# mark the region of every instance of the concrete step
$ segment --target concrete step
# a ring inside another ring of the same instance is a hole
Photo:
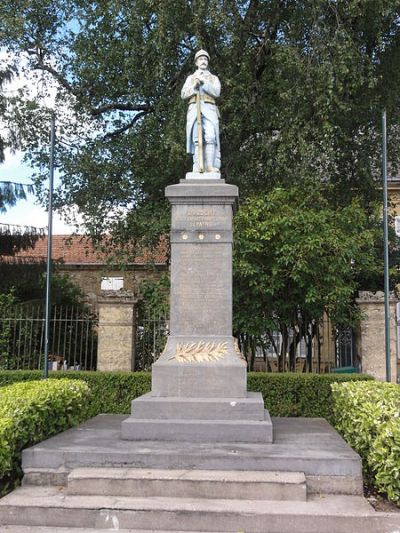
[[[168,497],[172,495],[177,498],[237,499],[256,500],[281,500],[306,501],[306,481],[304,473],[296,472],[233,471],[183,470],[174,470],[119,468],[79,468],[74,470],[68,475],[67,488],[67,494],[143,497]]]
[[[132,401],[131,417],[139,419],[146,419],[215,420],[247,420],[264,421],[264,402],[261,393],[252,392],[248,392],[246,398],[200,398],[170,397],[156,397],[149,393],[141,396]]]
[[[22,487],[0,500],[0,525],[16,525],[77,528],[108,529],[128,529],[134,527],[138,529],[154,531],[242,532],[251,533],[315,533],[357,533],[361,530],[365,533],[386,533],[400,530],[400,513],[376,513],[364,498],[357,496],[340,496],[312,497],[306,502],[233,500],[180,498],[140,498],[66,495],[61,488]]]
[[[110,533],[110,529],[96,529],[84,527],[52,527],[30,526],[2,526],[1,533]],[[154,533],[154,529],[119,529],[118,533]],[[165,529],[157,531],[157,533],[202,533],[198,531],[174,531]],[[230,533],[227,531],[218,531],[218,533]]]
[[[257,444],[273,443],[273,429],[271,419],[268,411],[264,410],[264,420],[234,420],[168,419],[140,419],[135,416],[130,416],[121,423],[121,439],[131,441],[163,441],[199,443],[252,443]]]

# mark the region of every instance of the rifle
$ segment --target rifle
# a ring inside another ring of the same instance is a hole
[[[203,149],[202,125],[201,120],[201,112],[200,93],[200,89],[199,87],[199,91],[196,96],[197,114],[197,121],[198,143],[198,158],[200,174],[204,172]]]

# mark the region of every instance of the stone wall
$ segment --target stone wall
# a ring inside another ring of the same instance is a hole
[[[359,297],[357,302],[363,315],[358,338],[359,352],[361,360],[361,371],[371,375],[380,380],[386,380],[385,334],[384,292],[373,293],[364,291],[359,293]],[[396,315],[396,299],[390,298],[390,348],[391,378],[392,382],[396,382],[398,374],[397,361],[397,338]]]
[[[167,266],[157,266],[154,270],[147,267],[136,266],[123,271],[121,270],[111,270],[102,265],[57,265],[57,272],[68,275],[73,282],[83,291],[89,303],[97,307],[97,299],[101,294],[101,281],[103,277],[124,277],[124,289],[137,296],[139,285],[145,280],[152,279],[157,280],[163,272],[168,272]]]

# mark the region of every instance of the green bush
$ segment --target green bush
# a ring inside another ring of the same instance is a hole
[[[151,389],[151,374],[147,372],[100,372],[78,371],[56,371],[48,373],[50,380],[55,379],[76,379],[85,381],[88,384],[92,394],[88,408],[88,418],[101,413],[120,414],[126,414],[130,413],[131,407],[131,401],[135,398],[150,391]],[[40,371],[4,371],[0,373],[0,386],[21,381],[39,380],[42,374]]]
[[[272,416],[289,417],[321,417],[331,422],[333,421],[333,404],[331,383],[351,381],[357,382],[368,380],[369,383],[373,378],[367,375],[355,374],[310,374],[288,373],[272,373],[250,372],[248,376],[248,389],[252,391],[261,392],[264,399],[265,406]]]
[[[289,416],[322,417],[332,421],[332,394],[330,386],[333,382],[368,380],[373,379],[368,376],[353,374],[346,375],[328,374],[309,374],[287,373],[282,374],[272,373],[253,372],[248,374],[248,390],[262,393],[266,407],[270,412],[272,416]],[[88,384],[92,392],[92,396],[88,410],[88,416],[93,416],[102,413],[129,414],[131,407],[131,400],[151,390],[151,374],[143,372],[59,372],[49,372],[52,379],[63,378],[82,379]],[[0,373],[0,386],[13,382],[39,379],[42,374],[38,371],[6,371]]]
[[[353,382],[332,385],[334,404],[334,424],[345,439],[361,456],[365,467],[368,462],[367,458],[372,444],[378,435],[380,426],[385,422],[389,421],[394,416],[398,416],[400,409],[400,399],[399,386],[392,384],[372,381],[359,383]]]
[[[22,449],[70,427],[87,418],[87,408],[89,404],[90,394],[89,388],[83,381],[62,379],[58,381],[54,380],[22,382],[0,388],[0,478],[3,488],[6,484],[8,474],[12,480],[18,470]]]
[[[335,426],[352,448],[360,454],[363,462],[364,471],[379,492],[386,493],[389,499],[397,503],[400,501],[400,389],[398,385],[379,382],[366,382],[362,383],[345,383],[332,385],[334,404],[334,412]]]
[[[368,462],[372,472],[377,490],[387,494],[388,498],[399,505],[400,503],[400,420],[398,416],[394,419],[382,424],[378,434],[371,446]]]
[[[0,480],[3,473],[9,472],[12,468],[12,443],[13,429],[12,420],[9,418],[0,418]]]

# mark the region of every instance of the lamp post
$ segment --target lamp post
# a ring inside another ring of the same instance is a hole
[[[383,215],[384,237],[384,297],[385,319],[385,346],[386,368],[386,381],[391,382],[390,353],[390,319],[389,296],[389,264],[388,241],[388,209],[387,186],[387,146],[386,123],[386,111],[382,110],[382,165],[383,187]]]
[[[46,293],[45,316],[45,332],[44,355],[44,379],[48,379],[48,366],[49,344],[50,319],[51,309],[51,287],[52,265],[52,233],[53,211],[52,205],[53,201],[54,175],[54,163],[55,141],[55,116],[52,112],[51,119],[51,129],[50,152],[50,169],[49,182],[48,205],[48,235],[47,258],[46,281]]]

